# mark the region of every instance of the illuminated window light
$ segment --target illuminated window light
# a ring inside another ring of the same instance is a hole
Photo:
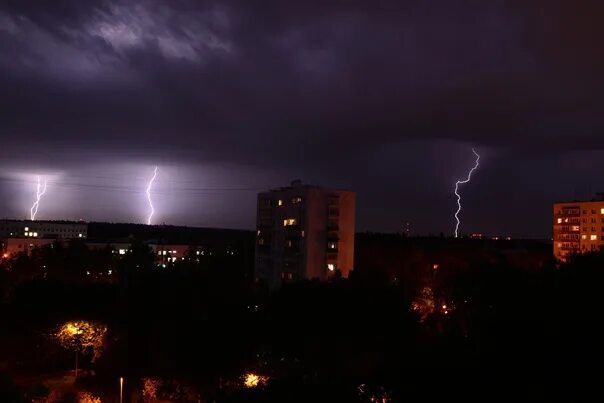
[[[35,231],[33,234],[34,237],[37,237],[38,235],[37,231],[36,233]]]
[[[558,224],[561,224],[562,223],[562,219],[560,218],[558,218],[557,221]]]
[[[126,252],[126,250],[124,249],[119,249],[119,253],[120,255],[124,255]]]
[[[288,218],[290,219],[284,219],[283,221],[283,225],[286,226],[292,226],[297,225],[297,220],[293,218]]]
[[[328,266],[327,267],[329,271],[334,271],[335,269],[335,265],[331,263],[330,263],[326,265]]]
[[[604,208],[601,208],[601,209],[600,213],[603,214],[604,214]]]
[[[593,241],[597,240],[598,236],[597,238],[597,235],[592,235],[594,234],[590,235],[590,240]]]
[[[82,236],[82,233],[79,233],[78,236],[80,238],[82,238],[83,234]]]
[[[29,227],[25,227],[24,231],[28,232],[29,231]]]
[[[283,200],[279,199],[278,202],[278,206],[282,206],[283,204]]]
[[[584,240],[588,239],[587,238],[587,235],[584,234],[580,237]]]

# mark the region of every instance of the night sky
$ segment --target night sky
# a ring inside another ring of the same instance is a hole
[[[254,228],[256,192],[299,178],[308,183],[352,189],[358,193],[357,230],[400,231],[408,220],[413,234],[453,233],[454,182],[464,177],[474,161],[472,146],[483,156],[472,182],[462,188],[464,206],[461,231],[520,237],[550,237],[552,202],[604,191],[604,2],[600,0],[572,1],[363,1],[232,1],[0,1],[0,217],[26,218],[34,198],[36,174],[49,178],[48,190],[40,205],[38,219],[73,219],[144,222],[147,212],[145,185],[156,164],[160,169],[155,188],[156,222],[230,228]]]

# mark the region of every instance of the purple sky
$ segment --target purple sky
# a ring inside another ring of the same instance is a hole
[[[571,1],[542,0],[506,1],[333,1],[184,1],[2,1],[0,5],[0,217],[26,217],[33,202],[36,174],[48,176],[49,187],[37,217],[142,222],[146,216],[145,182],[156,164],[161,167],[156,186],[157,222],[236,228],[254,228],[256,191],[286,184],[292,179],[329,186],[349,188],[358,191],[358,230],[399,231],[407,220],[415,234],[453,233],[455,204],[453,186],[473,164],[472,146],[484,157],[471,183],[461,189],[464,200],[461,231],[528,237],[549,237],[551,202],[604,190],[604,23],[604,4],[601,0]]]

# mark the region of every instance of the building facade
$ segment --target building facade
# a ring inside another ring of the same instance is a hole
[[[356,195],[353,191],[327,189],[316,186],[303,185],[300,181],[293,181],[290,186],[259,193],[257,203],[257,228],[255,262],[255,276],[257,280],[264,281],[270,286],[276,286],[283,282],[302,278],[325,280],[339,271],[345,278],[353,268],[356,200]]]
[[[604,198],[600,195],[597,199],[590,201],[579,201],[555,203],[553,207],[553,244],[554,256],[561,261],[565,261],[571,253],[584,253],[590,251],[595,251],[604,247]]]
[[[20,220],[0,220],[0,238],[35,238],[58,239],[63,239],[86,238],[88,231],[88,224],[83,222],[59,221],[42,221]]]

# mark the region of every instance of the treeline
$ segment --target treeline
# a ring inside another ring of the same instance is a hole
[[[590,369],[601,360],[604,269],[604,251],[573,257],[567,264],[552,264],[529,270],[507,266],[500,261],[476,260],[457,267],[453,264],[422,265],[413,276],[399,278],[391,271],[359,267],[347,278],[324,283],[308,281],[286,285],[273,292],[257,286],[236,260],[229,261],[227,256],[212,262],[184,261],[167,270],[158,269],[143,246],[134,246],[128,256],[109,260],[118,274],[114,282],[66,281],[62,276],[50,276],[53,259],[70,265],[68,270],[77,270],[76,249],[50,252],[52,259],[33,256],[29,259],[47,266],[49,275],[19,282],[2,305],[0,359],[12,371],[48,372],[71,369],[73,356],[52,343],[45,334],[63,320],[87,319],[105,322],[110,329],[103,355],[93,363],[83,358],[82,367],[96,370],[96,376],[85,381],[100,391],[115,383],[116,373],[131,379],[130,388],[143,388],[135,383],[146,377],[175,378],[194,386],[207,401],[367,401],[379,397],[397,401],[441,395],[488,398],[525,390],[525,397],[571,389],[577,375],[582,375],[582,387],[572,393],[589,392]],[[250,371],[270,378],[266,385],[248,389],[241,387],[240,377]],[[13,266],[2,278],[12,275]]]

